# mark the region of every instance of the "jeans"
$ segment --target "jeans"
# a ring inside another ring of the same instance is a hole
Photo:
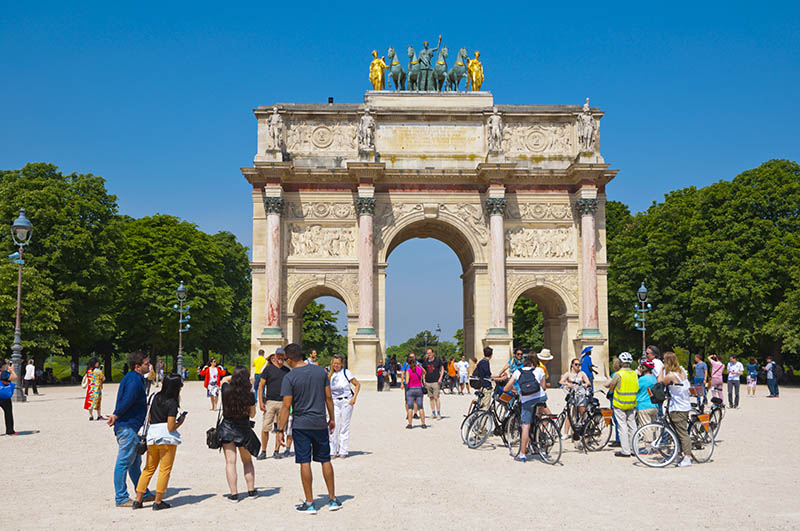
[[[706,398],[705,379],[695,377],[693,380],[693,385],[696,391],[697,402],[698,406],[706,403]]]
[[[727,383],[728,391],[728,397],[729,407],[735,408],[738,407],[739,399],[740,380],[731,380],[730,377]]]
[[[779,396],[779,393],[778,382],[776,378],[768,378],[767,380],[767,384],[769,391],[769,395],[772,396]]]
[[[377,391],[379,392],[383,391],[385,377],[382,375],[378,375],[377,378]]]
[[[256,374],[254,377],[254,385],[253,383],[255,402],[257,406],[259,403],[258,390],[260,382],[261,376],[260,374]]]
[[[116,434],[117,442],[119,447],[114,472],[115,500],[116,504],[119,505],[129,500],[126,481],[126,477],[128,474],[135,488],[139,481],[141,474],[141,456],[136,453],[136,447],[138,440],[137,432],[133,428],[125,427],[120,430]],[[146,495],[150,495],[149,490]]]

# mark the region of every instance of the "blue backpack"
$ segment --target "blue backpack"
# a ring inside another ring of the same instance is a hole
[[[12,397],[15,386],[12,382],[8,384],[0,384],[0,399],[9,399]]]

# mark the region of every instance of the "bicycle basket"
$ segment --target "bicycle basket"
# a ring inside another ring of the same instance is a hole
[[[508,404],[514,399],[514,395],[510,393],[506,393],[504,392],[498,396],[498,400],[507,404]]]
[[[691,387],[690,386],[689,391],[690,396],[697,396],[697,390],[695,387]]]
[[[708,414],[702,413],[704,414],[698,414],[697,417],[698,419],[701,423],[705,431],[708,432],[710,428],[710,415]]]
[[[603,417],[604,423],[605,421],[606,426],[610,426],[612,421],[613,413],[612,409],[606,408],[601,408],[600,411]]]

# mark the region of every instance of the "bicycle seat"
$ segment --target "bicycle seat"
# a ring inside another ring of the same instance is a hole
[[[723,400],[720,398],[716,397],[712,397],[711,402],[716,405],[721,405],[723,404]]]

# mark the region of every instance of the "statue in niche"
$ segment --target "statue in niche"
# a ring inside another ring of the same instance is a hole
[[[375,120],[371,114],[369,108],[366,107],[362,116],[359,121],[357,130],[358,148],[361,151],[374,151],[375,147],[374,138],[376,126]]]
[[[589,101],[588,96],[583,106],[582,114],[578,115],[579,137],[579,142],[581,151],[588,152],[592,152],[595,150],[596,126],[596,122],[590,110]]]
[[[498,112],[496,105],[493,109],[493,114],[487,119],[488,141],[488,147],[490,152],[497,152],[502,151],[501,145],[503,137],[503,127],[504,129],[502,118]]]
[[[273,109],[273,114],[268,118],[267,122],[268,136],[271,145],[268,149],[283,151],[285,147],[284,140],[284,134],[285,128],[283,119],[280,115],[276,105]]]

